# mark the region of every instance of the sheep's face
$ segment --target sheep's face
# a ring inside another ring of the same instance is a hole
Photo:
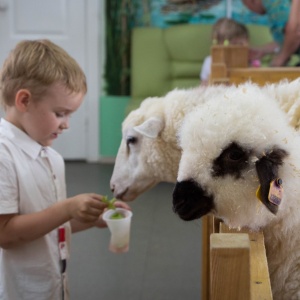
[[[264,226],[276,217],[277,212],[283,204],[274,204],[268,200],[268,195],[271,181],[282,176],[281,169],[288,154],[286,146],[292,138],[293,133],[287,124],[285,116],[279,109],[276,104],[257,88],[230,90],[223,95],[207,103],[201,110],[197,110],[187,116],[180,132],[180,143],[183,151],[179,167],[177,183],[173,193],[173,204],[174,210],[183,220],[192,220],[200,217],[208,213],[212,213],[224,220],[230,227],[248,227],[255,229]],[[256,191],[261,185],[261,202],[256,198]]]
[[[114,196],[125,201],[130,201],[135,199],[140,194],[157,184],[160,180],[155,175],[155,171],[152,167],[154,162],[149,160],[149,158],[153,157],[153,152],[155,152],[157,147],[157,139],[159,134],[163,128],[163,122],[157,118],[152,118],[141,122],[135,122],[135,125],[131,124],[123,128],[123,137],[117,155],[113,173],[110,183]]]

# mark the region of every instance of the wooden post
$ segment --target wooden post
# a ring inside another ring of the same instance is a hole
[[[201,300],[210,300],[209,291],[209,277],[210,279],[209,272],[209,249],[210,237],[211,231],[209,221],[209,216],[206,216],[202,217],[202,275],[202,281],[201,288],[202,286],[201,295]]]
[[[222,83],[229,84],[229,72],[228,74],[230,68],[237,68],[235,67],[243,68],[248,66],[248,47],[244,46],[234,45],[222,46],[224,45],[216,45],[211,48],[212,63],[211,68],[210,83],[215,84]]]
[[[210,236],[211,234],[218,231],[219,224],[219,220],[217,220],[211,215],[207,215],[202,217],[202,282],[201,286],[202,286],[201,300],[210,300],[210,245]],[[217,227],[217,231],[216,231],[216,227]]]
[[[211,258],[210,262],[211,268],[211,300],[239,300],[241,299],[246,300],[251,300],[250,279],[250,243],[248,234],[240,233],[242,234],[235,234],[217,233],[210,236],[210,250]]]
[[[250,273],[251,281],[250,279],[251,297],[252,300],[271,300],[273,299],[272,295],[270,279],[264,241],[264,236],[262,232],[252,232],[246,229],[236,230],[238,229],[229,229],[224,223],[220,223],[220,233],[246,233],[249,235],[250,243]]]
[[[246,68],[248,67],[249,59],[248,48],[247,46],[233,45],[224,46],[219,45],[211,46],[212,63],[215,64],[221,63],[225,64],[228,68],[235,68],[237,67],[242,68]]]

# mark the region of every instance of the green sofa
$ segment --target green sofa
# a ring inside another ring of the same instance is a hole
[[[142,28],[134,28],[132,36],[131,78],[131,98],[127,107],[127,113],[138,107],[141,101],[150,96],[161,96],[175,88],[186,88],[196,86],[200,83],[199,75],[204,58],[210,53],[212,24],[185,24],[183,25],[176,25],[166,29],[148,27]],[[250,36],[250,44],[254,46],[261,45],[272,40],[268,27],[259,25],[247,25]]]

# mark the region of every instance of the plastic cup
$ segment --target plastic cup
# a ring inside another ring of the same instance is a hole
[[[111,233],[111,237],[109,247],[109,251],[116,253],[123,253],[129,250],[130,231],[132,212],[128,210],[121,208],[117,208],[115,209],[111,209],[106,211],[103,215],[103,220],[106,222]],[[111,217],[116,211],[124,215],[124,218],[118,219],[112,219]]]

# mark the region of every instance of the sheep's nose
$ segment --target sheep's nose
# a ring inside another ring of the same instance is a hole
[[[173,192],[173,208],[174,212],[178,214],[181,219],[188,221],[197,219],[209,213],[214,207],[213,197],[210,195],[208,195],[194,180],[190,179],[185,181],[177,182]]]
[[[113,193],[114,193],[115,187],[115,185],[114,184],[110,184],[110,188],[112,192]]]
[[[128,188],[120,190],[120,186],[118,187],[119,186],[111,182],[110,184],[110,188],[115,198],[120,199],[118,200],[129,201],[132,199],[128,198],[128,194],[127,196],[127,199],[125,199],[126,195],[127,191],[128,193]]]

